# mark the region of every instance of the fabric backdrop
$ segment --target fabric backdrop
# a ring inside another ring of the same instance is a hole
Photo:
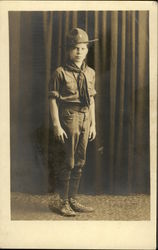
[[[99,41],[89,48],[87,63],[96,70],[96,112],[97,134],[96,140],[88,144],[87,155],[87,161],[80,187],[80,192],[87,193],[109,193],[113,194],[136,193],[150,193],[149,136],[149,16],[148,11],[67,11],[41,12],[37,11],[31,12],[17,12],[9,12],[10,61],[10,82],[11,138],[11,183],[12,191],[39,193],[54,191],[54,165],[60,162],[60,152],[58,152],[58,145],[54,144],[49,111],[48,92],[48,87],[50,76],[53,70],[65,60],[65,41],[67,32],[74,27],[80,27],[87,31],[90,39],[99,38]]]

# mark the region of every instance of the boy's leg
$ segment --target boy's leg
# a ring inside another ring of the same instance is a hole
[[[62,125],[68,136],[68,137],[67,141],[66,139],[64,144],[65,150],[65,163],[63,169],[62,168],[60,172],[61,188],[61,197],[62,197],[66,200],[69,192],[69,197],[71,197],[71,199],[69,199],[71,206],[74,210],[82,212],[89,212],[93,211],[93,209],[88,207],[86,207],[78,203],[76,203],[75,199],[73,202],[72,198],[78,193],[79,184],[82,172],[82,169],[85,163],[86,155],[86,150],[88,141],[89,131],[89,114],[88,112],[84,113],[76,112],[69,112],[69,110],[66,110],[64,114],[63,124]]]
[[[61,208],[61,211],[63,215],[72,216],[74,215],[71,210],[71,207],[69,207],[68,199],[69,187],[70,178],[72,170],[74,167],[74,157],[77,146],[79,139],[79,129],[78,116],[76,112],[72,113],[73,114],[69,113],[69,110],[66,110],[66,112],[62,114],[65,115],[62,120],[62,125],[67,134],[68,138],[63,145],[65,154],[64,160],[64,164],[60,167],[59,182],[60,190],[59,192],[63,205]]]
[[[69,188],[69,197],[71,198],[75,198],[78,192],[80,181],[82,173],[82,168],[81,168],[77,166],[75,166],[71,173],[71,176]]]
[[[77,201],[76,198],[78,191],[81,177],[82,173],[82,171],[83,165],[82,167],[80,166],[75,166],[71,173],[70,183],[69,188],[69,201],[70,205],[75,212],[92,212],[95,210],[92,207],[86,206]]]
[[[71,171],[69,169],[65,168],[63,168],[60,173],[59,190],[59,194],[61,199],[60,201],[60,205],[59,210],[62,215],[67,216],[74,216],[76,215],[74,211],[71,207],[68,200],[69,187],[69,183]]]
[[[60,168],[59,178],[60,190],[60,194],[62,199],[68,199],[69,185],[69,183],[71,172],[74,167],[74,158],[76,147],[77,144],[79,139],[78,126],[78,118],[75,112],[73,112],[70,110],[66,108],[62,110],[61,115],[61,120],[62,126],[66,133],[68,137],[68,139],[65,139],[65,143],[63,144],[64,154],[64,160],[62,165]]]
[[[95,210],[91,207],[80,204],[76,199],[76,196],[78,192],[80,180],[81,179],[82,171],[83,168],[86,160],[86,151],[88,142],[89,132],[89,114],[87,113],[83,113],[85,114],[81,114],[82,125],[81,128],[80,136],[78,144],[76,151],[75,158],[75,164],[74,168],[71,173],[70,183],[69,190],[69,200],[70,204],[74,211],[79,212],[92,212]]]
[[[68,198],[69,188],[69,184],[71,172],[66,166],[62,166],[62,169],[60,169],[59,184],[59,194],[61,199],[63,200],[67,200]]]
[[[88,112],[86,113],[82,113],[80,114],[82,123],[79,140],[78,143],[75,154],[75,163],[74,168],[71,173],[70,188],[69,196],[71,197],[75,197],[78,192],[80,180],[82,173],[83,168],[86,160],[86,151],[88,142],[89,130],[89,116]]]

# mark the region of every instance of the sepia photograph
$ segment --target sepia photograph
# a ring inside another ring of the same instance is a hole
[[[80,220],[150,220],[150,181],[149,142],[149,11],[90,11],[14,12],[10,11],[9,15],[10,69],[11,141],[11,181],[12,201],[11,205],[12,219],[65,219],[65,217],[73,217]]]
[[[9,8],[7,12],[8,24],[8,59],[9,121],[9,153],[10,157],[9,166],[9,204],[10,223],[21,223],[32,222],[45,223],[57,223],[57,230],[61,232],[71,223],[75,229],[79,222],[82,229],[88,223],[106,223],[118,223],[114,231],[123,223],[131,223],[132,231],[134,223],[146,223],[146,228],[151,222],[156,224],[155,209],[155,174],[154,165],[156,161],[156,148],[151,138],[156,139],[155,126],[157,120],[155,108],[153,116],[151,112],[152,103],[156,104],[156,99],[151,100],[151,94],[157,91],[151,87],[151,79],[153,79],[153,86],[157,86],[151,74],[151,28],[150,12],[149,8],[104,8],[104,0],[97,9],[89,7],[91,3],[87,3],[88,8],[62,8],[62,2],[55,7],[51,0],[48,8],[25,8]],[[104,243],[102,225],[101,242],[97,244],[99,235],[93,247],[110,248]],[[61,246],[59,237],[56,245],[36,244],[35,247],[50,247]],[[144,248],[144,241],[134,245],[138,248],[148,249],[151,243],[147,243]],[[79,244],[75,247],[87,247],[87,239],[92,237],[91,230],[87,232],[86,244]],[[134,244],[129,245],[122,240],[120,245],[122,249],[129,249]],[[74,248],[73,240],[69,241],[63,248]],[[155,236],[153,228],[151,240]],[[74,2],[69,2],[70,7]],[[60,226],[59,221],[64,224]],[[130,232],[129,237],[133,238]]]

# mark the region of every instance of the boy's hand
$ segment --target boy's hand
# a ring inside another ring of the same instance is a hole
[[[58,127],[54,126],[54,132],[56,139],[62,142],[63,143],[65,143],[65,139],[69,139],[68,138],[66,133],[61,126],[56,126]]]
[[[96,130],[95,126],[90,126],[89,137],[90,142],[91,141],[95,139],[96,135]]]

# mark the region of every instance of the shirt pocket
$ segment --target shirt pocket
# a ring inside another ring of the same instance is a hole
[[[94,81],[90,80],[88,82],[88,91],[90,96],[95,96],[96,95],[96,91],[94,87]]]
[[[77,85],[76,81],[72,80],[66,80],[65,83],[65,91],[69,94],[76,94],[77,90]]]

